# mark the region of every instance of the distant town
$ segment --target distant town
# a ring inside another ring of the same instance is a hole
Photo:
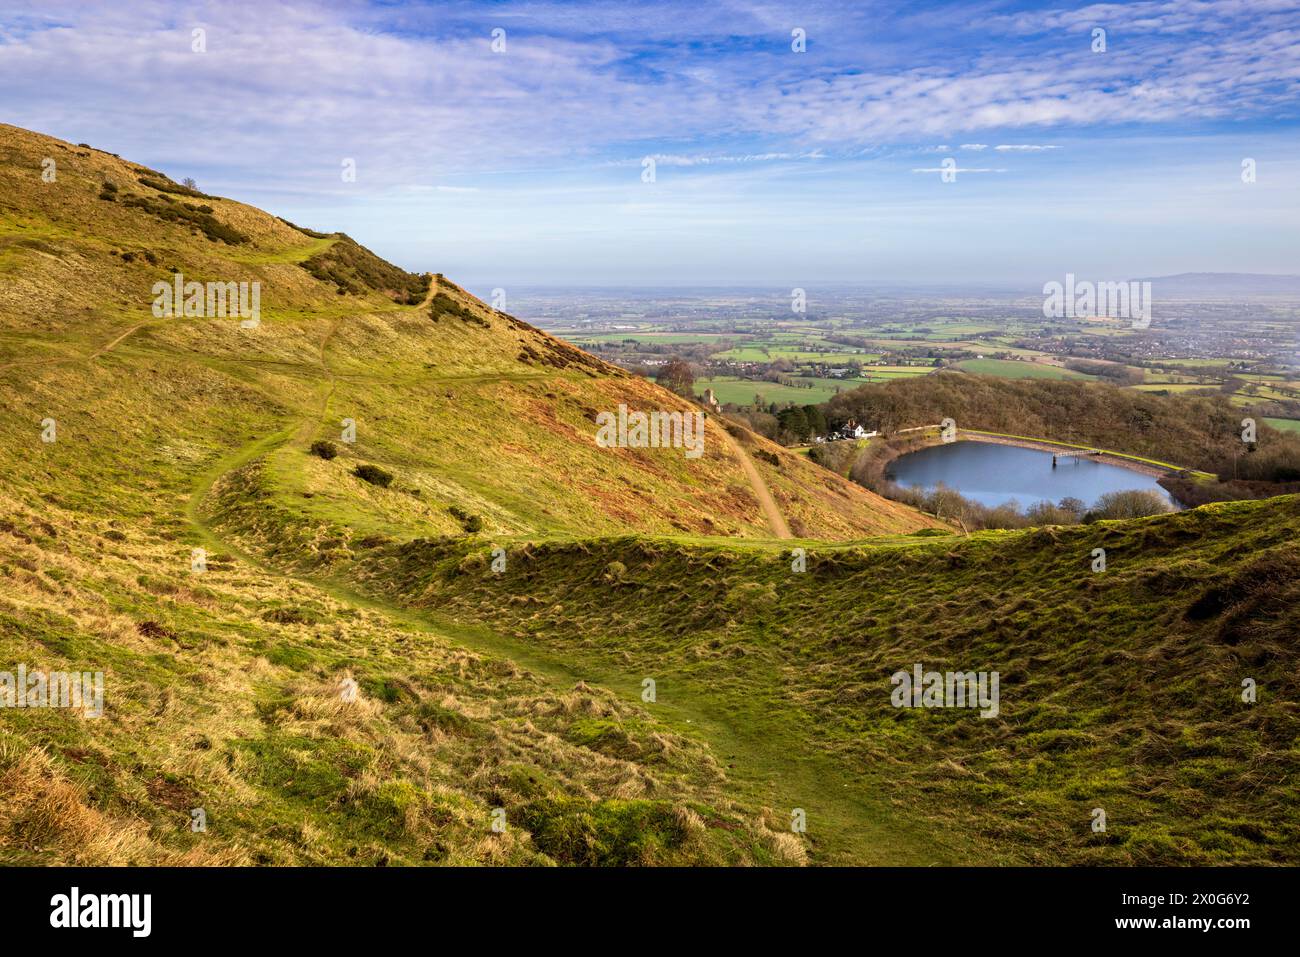
[[[1138,329],[1128,320],[1103,317],[1045,318],[1042,297],[1033,290],[993,289],[962,292],[880,286],[857,288],[513,288],[507,311],[629,370],[654,378],[675,358],[690,364],[695,395],[709,392],[722,408],[769,410],[820,403],[863,384],[923,375],[947,368],[1001,377],[1100,380],[1136,390],[1169,394],[1209,390],[1226,394],[1282,428],[1300,429],[1300,286],[1268,287],[1255,295],[1240,282],[1187,281],[1154,282],[1155,307],[1150,325]]]

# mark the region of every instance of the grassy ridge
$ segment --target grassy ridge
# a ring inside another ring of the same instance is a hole
[[[215,196],[191,196],[165,176],[116,157],[10,127],[0,127],[0,179],[7,201],[0,209],[0,271],[13,279],[0,284],[0,370],[28,371],[66,362],[120,363],[119,374],[128,379],[168,359],[189,365],[217,403],[225,390],[251,390],[283,415],[298,415],[303,389],[331,380],[334,399],[315,424],[322,437],[335,438],[345,417],[357,422],[356,453],[397,474],[407,496],[376,496],[343,478],[344,495],[330,496],[340,477],[300,458],[283,463],[285,484],[303,506],[319,505],[323,519],[415,535],[457,528],[452,509],[479,515],[495,531],[614,533],[621,530],[764,536],[769,528],[736,453],[710,423],[704,458],[686,461],[680,450],[598,449],[595,415],[619,407],[691,411],[684,401],[487,306],[446,280],[404,273],[344,236],[308,232],[243,204]],[[772,447],[786,481],[785,496],[811,534],[841,537],[922,527],[930,521],[844,482],[827,488],[809,465]],[[175,271],[194,281],[261,282],[262,324],[250,333],[231,318],[158,319],[152,315],[152,285]],[[245,237],[235,246],[139,208],[97,198],[105,182],[121,183],[117,196],[144,190],[157,203],[199,203],[214,222]],[[84,409],[67,409],[52,391],[33,401],[15,376],[14,413],[72,422]],[[149,396],[136,411],[125,381],[115,412],[139,423],[166,414],[162,397]],[[80,369],[60,386],[70,398],[83,392]],[[94,484],[95,476],[70,462],[68,481]],[[51,157],[58,163],[55,182],[41,180],[42,160]],[[114,405],[99,385],[91,404]]]
[[[33,512],[5,493],[0,535],[4,660],[57,670],[94,668],[105,672],[105,717],[94,720],[68,710],[6,710],[0,740],[0,862],[14,864],[323,864],[768,863],[801,860],[801,847],[726,796],[726,774],[699,743],[663,728],[654,717],[593,686],[558,685],[499,656],[472,653],[416,620],[337,597],[213,547],[203,575],[190,573],[188,549],[180,549],[164,524],[88,520],[83,513],[50,505]],[[190,828],[192,809],[204,809],[208,830],[198,834]],[[491,830],[495,807],[506,813],[506,832]],[[344,680],[357,682],[354,701],[339,693]],[[602,728],[620,731],[612,744]]]
[[[416,543],[386,550],[366,563],[365,581],[399,599],[463,618],[486,620],[523,643],[657,677],[667,687],[705,688],[721,709],[762,729],[780,746],[809,757],[829,756],[862,777],[858,786],[882,788],[901,811],[1023,860],[1044,863],[1297,863],[1300,841],[1294,782],[1300,767],[1298,690],[1293,668],[1300,588],[1293,570],[1300,555],[1300,500],[1290,496],[1258,504],[1222,505],[1141,521],[883,545],[810,550],[806,574],[792,573],[789,553],[772,549],[697,547],[625,539],[511,549],[506,575],[489,574],[482,551],[466,544]],[[937,670],[997,670],[1002,678],[1001,714],[987,721],[968,711],[918,711],[891,707],[889,675],[918,663]],[[1107,550],[1108,571],[1091,571],[1092,550]],[[1258,703],[1242,702],[1242,681],[1257,682]],[[1107,831],[1090,830],[1096,807],[1106,810]],[[796,806],[807,796],[791,792],[785,802]]]

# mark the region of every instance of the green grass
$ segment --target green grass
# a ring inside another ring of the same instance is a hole
[[[989,359],[977,359],[960,361],[956,367],[971,373],[1016,379],[1071,379],[1086,380],[1092,377],[1060,367],[1022,361]]]
[[[934,367],[930,365],[889,365],[877,366],[873,365],[862,368],[863,377],[873,381],[889,381],[899,378],[908,378],[927,375],[934,371]]]
[[[800,405],[819,404],[826,401],[839,391],[849,391],[862,382],[850,380],[799,379],[814,384],[809,389],[772,383],[738,379],[730,377],[714,377],[696,380],[695,389],[697,394],[702,394],[704,389],[712,388],[720,403],[753,404],[755,395],[762,395],[764,403],[795,403]]]
[[[277,250],[246,250],[242,249],[232,252],[230,257],[233,261],[251,264],[290,263],[296,264],[304,262],[322,254],[338,242],[338,237],[331,236],[327,238],[313,239],[301,245]]]
[[[718,708],[770,742],[769,763],[782,750],[835,757],[859,796],[881,787],[899,809],[929,819],[935,831],[991,838],[1006,856],[1037,863],[1279,863],[1294,858],[1300,819],[1285,782],[1300,763],[1288,701],[1296,682],[1274,659],[1294,623],[1287,566],[1295,561],[1296,499],[1278,499],[1266,505],[1240,503],[1131,523],[1019,533],[981,533],[964,542],[811,554],[808,573],[793,576],[781,555],[719,546],[704,549],[622,540],[516,551],[513,579],[473,574],[464,547],[395,549],[381,565],[385,582],[455,617],[486,618],[557,657],[582,651],[587,666],[657,676],[661,704],[706,691]],[[989,722],[964,712],[901,711],[890,706],[888,675],[917,661],[940,667],[1000,670],[1004,684],[1001,715]],[[1238,694],[1245,673],[1275,691],[1270,703],[1244,705]],[[1281,772],[1264,782],[1236,754],[1270,762]],[[629,569],[626,586],[605,584],[602,570],[614,560]],[[1112,558],[1104,576],[1089,570],[1089,555],[1101,545]],[[1091,809],[1104,806],[1111,826],[1104,836],[1090,832]],[[647,602],[641,595],[672,590],[674,602]],[[867,583],[906,580],[906,590],[871,588]],[[797,806],[809,794],[786,791],[784,806]],[[1214,789],[1214,805],[1202,806],[1206,786]],[[1259,721],[1280,722],[1261,737]]]
[[[1266,417],[1263,421],[1274,428],[1284,431],[1300,432],[1300,420]]]
[[[334,281],[387,283],[389,274],[358,253],[319,283],[298,265],[332,245],[227,200],[211,200],[217,220],[236,212],[246,245],[228,247],[95,196],[104,158],[60,159],[60,191],[34,196],[22,161],[0,169],[7,202],[42,211],[20,214],[40,243],[0,247],[5,267],[22,276],[32,308],[0,310],[0,455],[7,477],[0,491],[0,652],[8,661],[106,671],[107,707],[102,721],[42,709],[7,717],[0,739],[0,859],[7,863],[176,864],[543,864],[552,861],[529,841],[523,806],[551,798],[578,817],[637,801],[680,824],[671,841],[617,852],[643,863],[748,864],[802,860],[804,844],[766,826],[753,796],[731,789],[723,763],[683,719],[680,732],[599,685],[579,689],[559,667],[526,674],[513,659],[485,655],[405,610],[284,571],[288,564],[328,573],[386,536],[463,535],[474,514],[513,534],[659,526],[698,514],[725,534],[767,533],[736,459],[715,447],[697,471],[681,456],[619,455],[573,439],[590,434],[587,407],[664,403],[664,393],[481,306],[449,283],[437,290],[474,318],[391,303],[387,290],[339,296]],[[120,249],[166,249],[162,262],[194,275],[228,274],[263,280],[267,310],[255,335],[226,320],[153,320],[145,297],[154,269],[109,254]],[[212,523],[212,506],[251,475],[278,480],[266,489],[286,520],[262,528]],[[595,714],[655,747],[653,760],[610,759],[568,726]],[[305,450],[318,437],[336,438],[342,415],[356,417],[359,439],[328,463]],[[47,308],[43,295],[67,300],[62,261],[90,262],[74,306]],[[4,127],[5,142],[38,158],[63,147]],[[373,461],[396,477],[381,489],[350,476],[358,461]],[[354,705],[341,701],[337,682],[350,673],[361,689]],[[493,807],[505,808],[511,828],[498,838],[488,825]],[[861,523],[838,505],[828,515],[850,533]],[[194,806],[208,811],[207,834],[188,829]],[[58,420],[58,441],[40,441],[45,417]],[[206,549],[206,571],[191,571],[193,548]],[[538,469],[538,456],[551,456],[557,469]]]
[[[1170,365],[1188,367],[1202,367],[1215,370],[1225,369],[1229,365],[1231,360],[1225,359],[1162,359],[1160,365]]]

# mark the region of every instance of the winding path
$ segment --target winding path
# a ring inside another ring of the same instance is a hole
[[[754,464],[746,449],[730,434],[724,426],[720,426],[720,431],[725,440],[736,454],[748,479],[762,511],[773,534],[779,539],[792,539],[793,535],[769,488]]]

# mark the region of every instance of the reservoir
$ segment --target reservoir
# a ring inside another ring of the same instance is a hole
[[[1077,498],[1092,507],[1104,493],[1137,489],[1152,490],[1172,502],[1168,493],[1157,484],[1156,477],[1087,457],[1061,457],[1056,468],[1052,466],[1052,453],[1037,449],[973,441],[959,441],[933,446],[903,455],[892,462],[887,471],[888,477],[902,485],[930,489],[941,483],[969,499],[993,507],[1015,500],[1024,508],[1043,500],[1055,503],[1066,497]]]

